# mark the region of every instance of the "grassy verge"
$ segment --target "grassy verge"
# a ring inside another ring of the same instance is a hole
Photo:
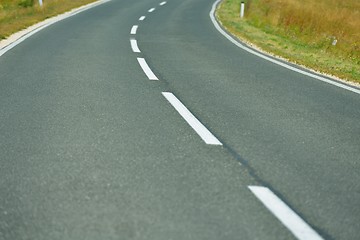
[[[59,14],[94,1],[96,0],[43,0],[43,6],[39,7],[38,0],[0,0],[0,40],[6,38],[12,34],[16,32],[26,28],[36,23]]]
[[[226,29],[241,39],[250,42],[265,51],[282,57],[298,64],[353,82],[360,83],[360,1],[356,0],[339,1],[335,0],[245,0],[246,7],[244,20],[239,18],[240,6],[240,0],[223,0],[218,9],[216,14],[218,19]]]

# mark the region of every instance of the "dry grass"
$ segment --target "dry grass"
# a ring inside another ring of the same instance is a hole
[[[258,26],[268,25],[277,27],[277,33],[279,33],[311,45],[344,55],[347,57],[360,57],[360,0],[345,0],[347,1],[332,0],[249,0],[248,17],[251,22]],[[336,46],[331,45],[336,39]]]
[[[0,40],[5,38],[14,33],[45,19],[59,14],[88,3],[96,1],[94,0],[43,0],[43,7],[40,7],[37,0],[0,0]]]
[[[264,50],[286,58],[292,61],[326,73],[360,83],[360,0],[246,0],[245,18],[242,20],[239,18],[240,0],[224,0],[217,11],[218,18],[227,29],[234,34],[253,43]],[[337,45],[332,45],[335,39]]]

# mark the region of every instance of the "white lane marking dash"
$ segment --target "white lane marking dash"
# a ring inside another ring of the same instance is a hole
[[[152,8],[147,11],[150,13],[152,12],[155,11],[155,8]]]
[[[146,74],[149,80],[159,80],[156,76],[152,71],[148,65],[144,58],[137,58],[138,61],[145,74]]]
[[[169,92],[162,92],[162,94],[170,103],[176,110],[184,119],[195,131],[203,140],[206,144],[213,145],[222,145],[222,144],[205,126],[188,110],[176,96]]]
[[[276,217],[281,222],[300,240],[323,240],[323,238],[316,232],[302,219],[290,208],[268,188],[260,186],[247,186],[251,191]]]
[[[146,17],[147,16],[141,16],[139,19],[139,21],[143,21]]]
[[[136,40],[134,39],[130,39],[131,47],[133,51],[133,52],[138,53],[140,53],[141,52],[139,48]]]
[[[164,1],[162,2],[158,5],[162,6],[166,4],[168,2]]]
[[[137,33],[138,25],[134,25],[131,29],[131,30],[130,34],[135,35]]]

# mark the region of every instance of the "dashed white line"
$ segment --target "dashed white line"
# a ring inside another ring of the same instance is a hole
[[[149,80],[159,80],[156,76],[152,71],[148,65],[144,58],[137,58],[138,61],[145,74],[146,74]]]
[[[147,16],[141,16],[139,19],[139,21],[143,21],[146,17]]]
[[[138,25],[134,25],[131,29],[131,30],[130,34],[135,35],[137,33]]]
[[[131,47],[133,51],[133,52],[138,53],[140,53],[141,52],[139,48],[136,40],[134,39],[130,39]]]
[[[150,13],[152,12],[155,11],[155,8],[152,8],[147,11]]]
[[[184,119],[195,131],[203,140],[206,144],[213,145],[222,145],[222,144],[205,126],[188,110],[176,96],[169,92],[163,92],[162,94],[170,103],[176,110]]]
[[[268,188],[260,186],[247,186],[251,191],[281,222],[300,240],[323,240],[323,238],[316,232],[302,219],[290,208]]]
[[[158,5],[162,6],[166,4],[168,2],[164,1],[162,2]]]

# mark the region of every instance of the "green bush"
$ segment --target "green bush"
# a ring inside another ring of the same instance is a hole
[[[32,7],[34,4],[34,0],[20,0],[20,3],[19,1],[18,5],[25,8],[30,7]]]

